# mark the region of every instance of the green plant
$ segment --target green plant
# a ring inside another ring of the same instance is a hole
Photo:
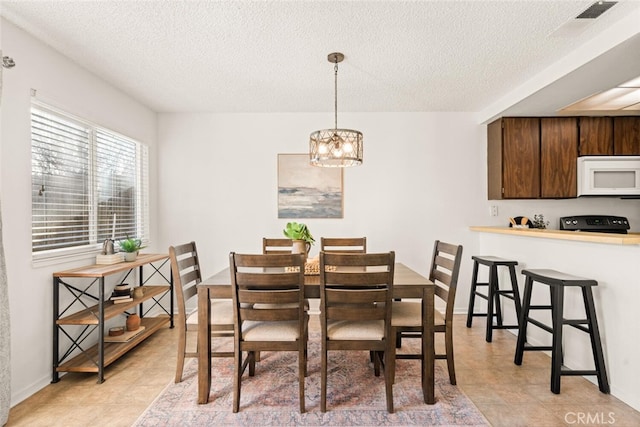
[[[549,221],[545,221],[544,216],[543,214],[535,214],[532,223],[532,228],[545,229],[549,225]]]
[[[129,238],[127,234],[127,238],[125,240],[119,241],[119,244],[121,251],[130,253],[139,251],[139,250],[144,248],[141,239]]]
[[[293,222],[286,223],[286,227],[283,231],[284,235],[289,238],[293,240],[303,240],[313,245],[315,241],[308,228],[305,224],[301,223]]]

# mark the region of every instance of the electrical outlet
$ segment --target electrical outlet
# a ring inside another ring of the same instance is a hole
[[[493,205],[493,206],[490,207],[490,215],[496,217],[494,216],[498,216],[498,206]]]

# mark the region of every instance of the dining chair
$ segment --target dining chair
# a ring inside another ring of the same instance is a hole
[[[263,254],[288,254],[292,252],[293,240],[286,238],[263,238]]]
[[[320,251],[320,299],[321,347],[321,412],[326,412],[328,357],[328,351],[368,351],[373,354],[375,375],[380,376],[380,365],[384,370],[387,411],[393,413],[392,371],[395,360],[388,355],[393,354],[394,341],[391,329],[391,302],[393,290],[395,252],[364,254],[328,253]]]
[[[177,299],[177,314],[176,324],[178,328],[178,350],[175,383],[181,383],[185,358],[198,356],[197,340],[198,320],[198,314],[196,306],[197,298],[197,285],[202,281],[202,277],[197,250],[195,242],[192,242],[169,247],[170,261],[174,288]],[[217,299],[211,301],[211,337],[232,337],[234,332],[232,299]],[[212,352],[212,357],[233,357],[233,351],[221,352]],[[195,344],[195,351],[188,350],[188,343],[191,349]]]
[[[232,252],[229,256],[233,302],[235,341],[234,339],[234,384],[233,413],[239,412],[242,376],[248,365],[250,377],[255,375],[256,353],[263,351],[298,351],[299,404],[301,413],[305,413],[305,397],[304,388],[307,369],[308,315],[304,307],[304,262],[301,254],[239,254]],[[248,354],[243,361],[243,352]]]
[[[350,253],[367,253],[366,244],[366,237],[352,238],[329,238],[321,237],[321,246],[320,251],[324,251],[326,253],[332,252],[333,253],[337,252]]]
[[[453,314],[457,283],[463,250],[462,246],[443,242],[435,240],[429,278],[435,285],[435,296],[444,302],[445,306],[444,313],[435,308],[434,313],[434,332],[444,334],[445,342],[445,354],[435,354],[435,359],[446,359],[450,381],[451,385],[456,385],[453,345]],[[404,300],[400,301],[394,300],[392,307],[392,322],[393,334],[396,338],[396,344],[393,349],[395,359],[423,359],[423,354],[404,354],[396,353],[396,347],[401,348],[402,338],[422,338],[422,309],[421,302]],[[395,376],[395,365],[391,376]]]

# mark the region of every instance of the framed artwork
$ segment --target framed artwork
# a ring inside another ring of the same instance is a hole
[[[309,165],[309,154],[278,154],[278,218],[343,218],[343,168],[323,168]]]

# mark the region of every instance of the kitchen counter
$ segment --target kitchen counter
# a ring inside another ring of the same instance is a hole
[[[489,233],[506,234],[515,236],[545,238],[549,239],[564,240],[580,241],[596,243],[603,243],[621,245],[640,245],[640,233],[619,234],[611,233],[587,232],[561,230],[522,228],[515,228],[499,226],[471,226],[469,230],[473,231]]]
[[[477,239],[477,247],[472,249],[472,255],[491,255],[518,261],[516,269],[520,291],[524,289],[524,277],[521,273],[522,269],[552,269],[598,281],[593,291],[601,339],[603,343],[607,369],[612,395],[640,411],[640,390],[637,379],[640,375],[640,364],[635,363],[640,353],[640,341],[629,337],[640,337],[640,323],[638,319],[638,303],[640,299],[640,234],[613,234],[544,229],[515,229],[503,226],[499,227],[481,226],[470,228]],[[593,367],[590,342],[584,335],[567,331],[563,338],[564,365],[573,370],[587,370]],[[567,318],[583,318],[584,312],[581,293],[576,289],[566,289],[564,307]],[[539,328],[529,328],[527,340],[532,345],[551,346],[551,335]],[[531,303],[542,306],[549,304],[549,292],[547,286],[534,286]],[[504,304],[502,313],[505,324],[517,321],[513,304]],[[498,272],[508,282],[508,271]],[[546,312],[541,319],[545,322],[551,318]],[[595,383],[595,376],[585,376],[588,380]],[[600,394],[596,385],[590,393]],[[523,367],[527,365],[526,352]]]

